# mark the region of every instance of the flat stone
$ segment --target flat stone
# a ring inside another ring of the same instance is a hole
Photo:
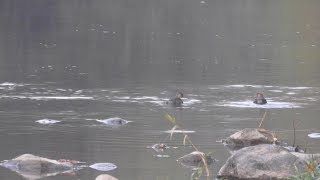
[[[38,179],[45,177],[52,176],[63,173],[75,171],[77,169],[75,165],[67,161],[63,162],[33,155],[31,154],[24,154],[22,155],[17,157],[13,159],[2,162],[0,165],[9,169],[16,172],[27,179],[33,180]]]
[[[118,179],[114,177],[107,174],[102,174],[98,176],[97,176],[95,180],[118,180]]]

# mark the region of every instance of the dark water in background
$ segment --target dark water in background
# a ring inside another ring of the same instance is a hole
[[[299,1],[295,0],[271,1],[257,0],[222,1],[166,0],[93,0],[89,1],[83,0],[66,1],[60,0],[0,0],[0,159],[8,159],[24,153],[31,153],[54,159],[76,159],[90,163],[103,162],[111,162],[117,165],[117,169],[108,173],[120,179],[130,179],[147,180],[151,179],[164,180],[190,179],[191,172],[178,164],[175,159],[193,150],[189,147],[182,147],[183,135],[177,135],[167,144],[179,148],[168,151],[169,158],[154,157],[158,154],[147,147],[159,142],[168,135],[162,131],[170,129],[170,124],[160,116],[164,112],[174,114],[185,129],[197,131],[191,137],[194,143],[204,152],[214,152],[213,156],[220,161],[212,167],[212,172],[216,173],[229,155],[223,146],[215,142],[238,130],[247,127],[256,127],[264,112],[250,103],[254,94],[259,91],[263,91],[269,100],[268,111],[265,127],[278,132],[279,139],[284,139],[292,144],[292,120],[300,121],[297,134],[297,143],[303,146],[307,142],[310,152],[320,152],[320,140],[307,140],[306,135],[310,132],[319,132],[320,127],[319,114],[320,82],[320,33],[319,14],[320,2],[316,0]],[[119,128],[110,128],[89,119],[103,119],[118,116],[133,122]],[[173,96],[177,90],[185,93],[185,105],[181,111],[167,106],[162,101]],[[78,171],[76,176],[60,175],[43,179],[93,179],[102,172],[89,169]],[[21,180],[17,174],[0,167],[0,179]],[[44,118],[59,119],[61,123],[54,125],[40,125],[34,122]]]

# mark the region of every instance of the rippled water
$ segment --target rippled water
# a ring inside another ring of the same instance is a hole
[[[168,134],[164,132],[171,129],[170,123],[163,119],[163,113],[172,113],[187,131],[195,132],[190,135],[195,143],[205,152],[214,152],[214,157],[220,160],[218,165],[214,165],[214,173],[228,156],[223,146],[215,142],[242,128],[257,126],[263,114],[261,107],[267,109],[270,117],[266,121],[266,127],[279,132],[279,136],[291,142],[292,118],[303,121],[298,131],[300,144],[304,142],[308,133],[317,130],[318,122],[312,121],[312,113],[318,114],[312,110],[316,107],[320,89],[315,87],[264,86],[260,85],[214,85],[193,87],[188,85],[181,85],[181,90],[185,91],[184,106],[177,109],[165,104],[166,100],[174,94],[167,91],[170,87],[163,88],[145,87],[93,89],[65,89],[56,85],[46,84],[16,84],[2,83],[1,88],[1,119],[2,125],[0,129],[2,144],[2,159],[7,159],[23,153],[31,153],[58,159],[63,158],[76,159],[92,163],[101,162],[111,162],[117,164],[118,169],[111,173],[121,177],[129,178],[130,174],[138,171],[136,179],[158,176],[161,178],[179,176],[176,178],[183,178],[189,171],[179,166],[174,160],[192,150],[192,148],[182,146],[183,136],[179,134],[175,135],[172,141],[167,140],[168,145],[178,147],[165,153],[157,153],[148,147],[165,139]],[[117,116],[132,121],[122,126],[113,127],[91,120],[112,118]],[[252,103],[254,92],[264,90],[269,102],[267,106],[259,106]],[[77,175],[81,177],[91,177],[100,172],[89,170],[82,170]],[[55,124],[42,125],[35,122],[46,118],[62,121]],[[320,149],[318,144],[315,142],[308,145],[314,149]],[[12,172],[1,170],[9,177],[16,177]],[[55,178],[62,179],[67,178],[67,175],[60,175]],[[289,91],[296,94],[287,95]],[[311,116],[311,120],[305,118]],[[173,171],[179,171],[179,175]]]
[[[257,126],[265,112],[268,112],[263,127],[275,131],[278,137],[292,144],[293,140],[292,121],[298,122],[296,143],[303,147],[307,144],[309,152],[320,152],[320,139],[311,139],[306,135],[320,132],[319,110],[320,88],[319,52],[320,40],[320,25],[318,21],[320,3],[316,1],[248,1],[158,1],[94,1],[23,1],[2,0],[0,6],[0,160],[9,159],[25,153],[30,153],[54,159],[75,159],[89,164],[109,162],[115,164],[118,168],[107,173],[120,179],[147,179],[168,180],[189,179],[192,172],[176,162],[178,158],[192,151],[192,147],[183,145],[184,136],[180,133],[175,133],[171,142],[168,137],[173,126],[162,117],[166,113],[172,114],[189,134],[195,145],[203,152],[213,152],[213,158],[220,160],[210,168],[214,175],[230,155],[218,141],[243,128]],[[63,174],[43,179],[93,179],[102,172],[88,168],[78,171],[75,175]],[[174,96],[178,90],[184,93],[184,106],[177,108],[169,106],[165,102]],[[117,117],[131,122],[120,126],[110,126],[95,120],[104,120]],[[0,166],[0,179],[19,180],[20,176]],[[253,98],[256,92],[263,92],[268,102],[263,106],[252,104]],[[164,141],[170,148],[164,153],[155,152],[151,146]],[[52,119],[60,122],[48,124]]]

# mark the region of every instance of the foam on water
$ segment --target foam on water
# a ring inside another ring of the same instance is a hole
[[[23,86],[27,84],[21,84],[9,82],[4,82],[0,84],[0,86]],[[29,84],[28,83],[28,85],[29,85]]]
[[[262,85],[258,85],[242,84],[237,84],[233,85],[226,85],[222,87],[229,88],[242,88],[246,87],[257,88],[276,88],[283,89],[300,90],[310,89],[313,87],[298,87],[282,86],[278,86]],[[276,91],[274,90],[269,90],[272,91]],[[213,88],[212,86],[210,89]]]
[[[289,95],[293,95],[298,93],[292,92],[288,92],[285,94]]]
[[[1,83],[0,86],[14,86],[18,84],[7,82],[3,82],[5,83]]]
[[[182,99],[184,100],[183,104],[186,105],[192,105],[197,103],[201,103],[203,101],[196,99]]]
[[[161,106],[166,104],[165,101],[164,101],[158,100],[160,101],[147,101],[147,102],[155,104]]]
[[[45,124],[43,125],[50,124],[55,124],[60,122],[62,121],[50,119],[42,119],[40,120],[34,121],[40,124]]]
[[[185,133],[186,134],[191,133],[195,133],[195,131],[189,130],[168,130],[163,132],[167,133],[171,133],[169,134],[174,133]]]
[[[169,158],[170,156],[169,155],[165,155],[157,154],[158,155],[153,155],[154,157],[165,158]]]
[[[267,86],[259,85],[251,85],[241,84],[238,84],[234,85],[227,85],[223,87],[230,88],[242,88],[247,87],[260,88],[265,87]],[[268,87],[273,87],[271,86],[270,86]]]
[[[132,99],[128,96],[120,96],[122,97],[118,96],[114,96],[114,98],[122,100],[126,99],[127,100],[128,99]]]
[[[58,100],[90,100],[94,99],[93,97],[83,96],[30,96],[32,97],[24,96],[8,96],[4,95],[6,96],[0,96],[0,98],[5,98],[20,99],[24,99],[41,100],[49,100],[53,99]]]
[[[238,88],[242,88],[246,86],[247,85],[225,85],[227,86],[223,86],[225,87]]]
[[[279,93],[284,91],[280,90],[268,90],[271,92],[279,92]]]
[[[318,101],[318,98],[314,98],[310,97],[309,98],[305,98],[306,100],[311,101]]]
[[[126,100],[111,100],[114,102],[129,102]]]
[[[310,89],[313,87],[286,87],[284,88],[295,90],[301,90]]]
[[[216,104],[216,106],[232,107],[243,108],[265,108],[270,109],[287,108],[302,108],[302,106],[300,104],[287,102],[280,102],[268,101],[268,103],[264,105],[262,105],[254,104],[251,100],[248,100],[244,101],[235,101],[223,102],[219,104]]]
[[[119,91],[113,90],[115,91],[111,91],[111,93],[119,93],[121,91]]]
[[[113,96],[115,97],[110,97],[110,100],[111,98],[113,102],[123,102],[140,103],[152,103],[158,105],[164,105],[166,100],[162,100],[158,97],[154,96],[139,96],[135,97],[125,96]]]
[[[60,91],[62,91],[66,92],[68,90],[64,89],[61,89],[59,88],[55,90]]]
[[[93,97],[79,96],[68,96],[70,97],[64,96],[36,96],[34,97],[30,97],[30,99],[40,100],[49,99],[65,100],[77,100],[82,99],[87,100],[94,99]]]
[[[308,134],[308,137],[315,139],[320,139],[320,133],[310,133],[312,134]]]
[[[135,97],[131,99],[138,100],[149,100],[147,99],[156,100],[154,101],[160,100],[160,98],[155,96],[138,96],[140,97]]]

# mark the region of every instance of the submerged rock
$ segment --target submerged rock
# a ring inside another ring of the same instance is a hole
[[[70,161],[59,161],[41,157],[30,154],[24,154],[22,155],[17,157],[11,160],[7,160],[2,162],[0,165],[9,169],[16,172],[22,176],[27,179],[33,180],[43,178],[43,177],[54,176],[58,174],[72,172],[81,169],[81,167],[74,164]]]
[[[118,180],[118,179],[114,177],[107,174],[102,174],[98,176],[97,176],[95,180]]]
[[[205,158],[207,165],[209,165],[216,161],[215,159],[214,159],[210,156],[205,154],[205,153],[197,151],[195,151],[191,153],[183,156],[178,159],[177,162],[186,167],[190,168],[195,169],[199,168],[203,166],[203,162],[202,158]]]
[[[113,117],[115,118],[112,118],[100,120],[99,119],[95,121],[97,121],[103,123],[109,126],[118,126],[127,124],[132,121],[128,121],[118,117]]]
[[[250,128],[246,128],[233,134],[227,138],[224,142],[225,145],[232,151],[241,149],[241,148],[255,145],[262,144],[272,144],[274,141],[273,137],[271,133],[263,129]]]
[[[259,145],[253,146],[243,148],[235,152],[226,162],[222,167],[218,173],[218,177],[230,179],[286,179],[294,175],[298,172],[305,172],[305,168],[308,162],[312,159],[312,155],[303,154],[294,152],[290,152],[282,147],[277,145],[263,144]],[[320,156],[317,155],[318,161]],[[313,160],[315,157],[313,155]]]

